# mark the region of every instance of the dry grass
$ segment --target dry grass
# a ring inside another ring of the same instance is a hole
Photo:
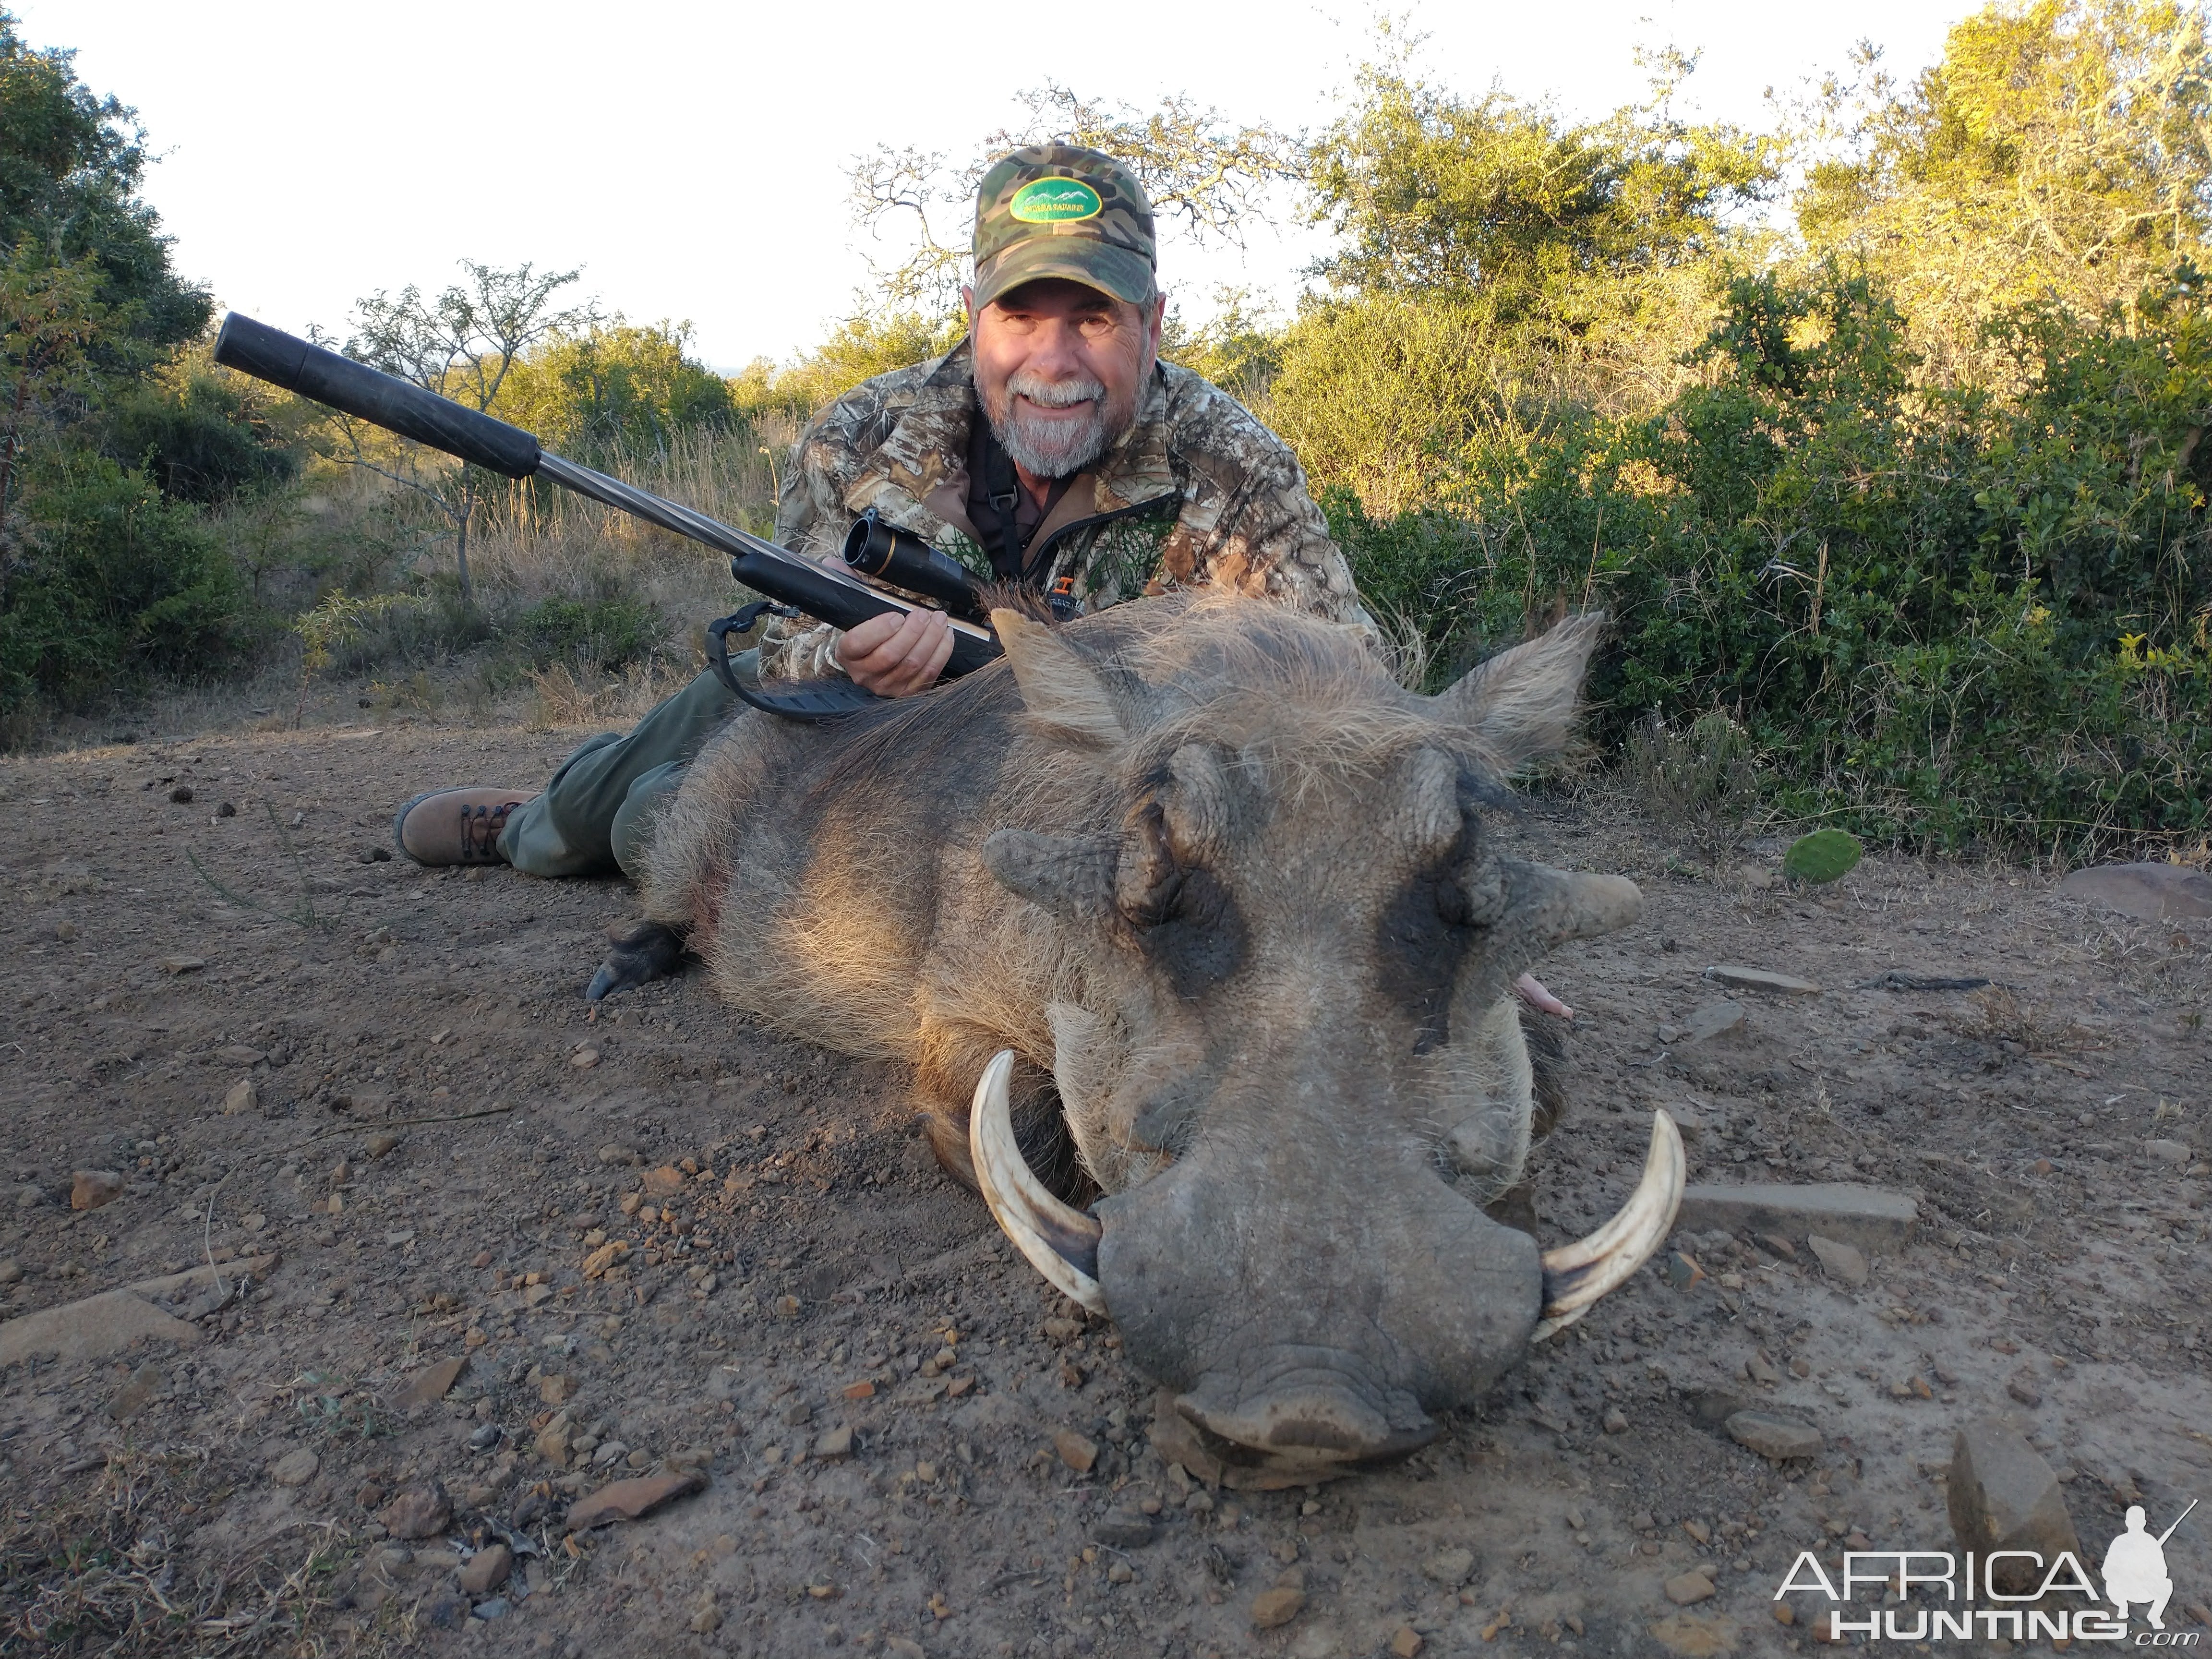
[[[1964,1006],[1945,1021],[1958,1034],[1986,1042],[2013,1041],[2032,1054],[2045,1054],[2101,1047],[2104,1040],[2098,1034],[2045,1005],[2029,1006],[2009,988],[1993,986],[1970,994]]]
[[[174,1517],[219,1502],[235,1478],[203,1448],[174,1447],[112,1452],[102,1473],[78,1492],[36,1504],[20,1493],[0,1520],[0,1653],[193,1656],[211,1659],[264,1654],[319,1656],[332,1645],[331,1585],[349,1555],[329,1523],[297,1523],[222,1561],[191,1555],[173,1534]]]
[[[1678,730],[1654,715],[1632,730],[1627,744],[1624,775],[1642,804],[1662,825],[1687,838],[1710,857],[1717,857],[1742,838],[1759,809],[1760,795],[1750,736],[1725,713],[1715,709]]]
[[[690,684],[700,668],[697,663],[680,664],[657,656],[648,661],[629,664],[620,677],[607,676],[594,683],[580,675],[566,662],[556,662],[529,675],[535,703],[528,729],[540,731],[596,725],[611,721],[632,722]]]
[[[487,501],[471,543],[471,568],[481,605],[495,616],[516,616],[548,599],[589,599],[618,595],[646,600],[677,626],[692,627],[727,607],[731,587],[724,556],[577,495],[515,485]],[[663,452],[611,460],[605,468],[629,483],[730,524],[766,535],[774,528],[777,456],[786,453],[795,433],[762,431],[683,434]],[[417,574],[433,577],[453,573],[449,541],[415,565]]]

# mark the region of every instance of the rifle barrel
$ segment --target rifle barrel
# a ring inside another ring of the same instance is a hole
[[[540,452],[537,473],[568,489],[730,555],[734,577],[839,628],[850,628],[875,615],[927,608],[883,592],[832,567],[805,559],[777,544],[550,453]],[[1001,653],[990,631],[948,617],[955,642],[947,673],[964,673]]]
[[[518,479],[537,476],[728,555],[735,580],[836,627],[848,629],[875,616],[926,609],[704,514],[544,451],[533,435],[427,390],[234,312],[227,316],[213,351],[214,360],[464,460]],[[1002,653],[991,631],[948,617],[955,638],[946,675],[964,674]]]

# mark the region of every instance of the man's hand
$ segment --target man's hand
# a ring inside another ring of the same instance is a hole
[[[953,648],[954,636],[945,614],[924,606],[902,615],[893,611],[875,617],[843,633],[834,647],[837,660],[854,681],[866,690],[884,697],[902,697],[926,690],[935,684]]]

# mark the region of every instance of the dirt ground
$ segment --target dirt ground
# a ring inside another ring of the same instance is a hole
[[[628,889],[368,860],[405,795],[450,781],[539,781],[579,735],[359,711],[349,695],[274,732],[210,707],[156,714],[140,738],[0,763],[1,939],[19,971],[0,1036],[0,1320],[171,1277],[58,1321],[80,1357],[30,1354],[0,1370],[0,1652],[459,1652],[953,1656],[1782,1653],[1806,1646],[1813,1600],[1781,1624],[1773,1592],[1801,1549],[1951,1547],[1943,1484],[1954,1431],[1978,1416],[2012,1419],[2049,1458],[2092,1565],[2134,1501],[2160,1529],[2212,1486],[2212,1352],[2206,1327],[2212,926],[2133,922],[2057,900],[2045,874],[1877,856],[1817,897],[1771,883],[1774,844],[1707,866],[1601,790],[1533,799],[1516,834],[1538,856],[1636,878],[1649,903],[1633,930],[1558,953],[1544,976],[1576,1008],[1571,1113],[1534,1158],[1537,1231],[1548,1243],[1588,1229],[1633,1184],[1655,1105],[1684,1119],[1694,1180],[1862,1181],[1911,1194],[1918,1223],[1857,1287],[1747,1236],[1677,1234],[1703,1276],[1656,1262],[1401,1468],[1281,1493],[1210,1489],[1151,1449],[1153,1389],[1001,1242],[981,1204],[940,1176],[908,1121],[896,1073],[766,1034],[685,977],[591,1011],[580,995]],[[567,1505],[616,1478],[673,1472],[705,1483],[643,1518],[571,1535]],[[2167,1544],[2175,1632],[2209,1621],[2212,1503]],[[1726,1437],[1726,1414],[1762,1402],[1820,1430],[1818,1457],[1775,1465]],[[1818,981],[1817,997],[1723,993],[1704,970],[1742,963]],[[1723,994],[1748,1008],[1743,1033],[1685,1048],[1678,1028]],[[1888,970],[1996,981],[1978,993],[1861,988]],[[410,1404],[404,1391],[436,1362],[467,1360],[443,1397]],[[112,1202],[71,1210],[76,1170],[119,1176]],[[487,1577],[496,1546],[515,1554],[507,1582],[462,1592],[456,1569]],[[1662,1587],[1702,1565],[1714,1593],[1679,1607]]]

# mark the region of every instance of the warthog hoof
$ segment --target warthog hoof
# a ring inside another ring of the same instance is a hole
[[[685,949],[684,935],[666,925],[647,921],[613,935],[614,950],[597,970],[586,991],[587,1000],[595,1003],[613,992],[637,988],[673,975]]]

